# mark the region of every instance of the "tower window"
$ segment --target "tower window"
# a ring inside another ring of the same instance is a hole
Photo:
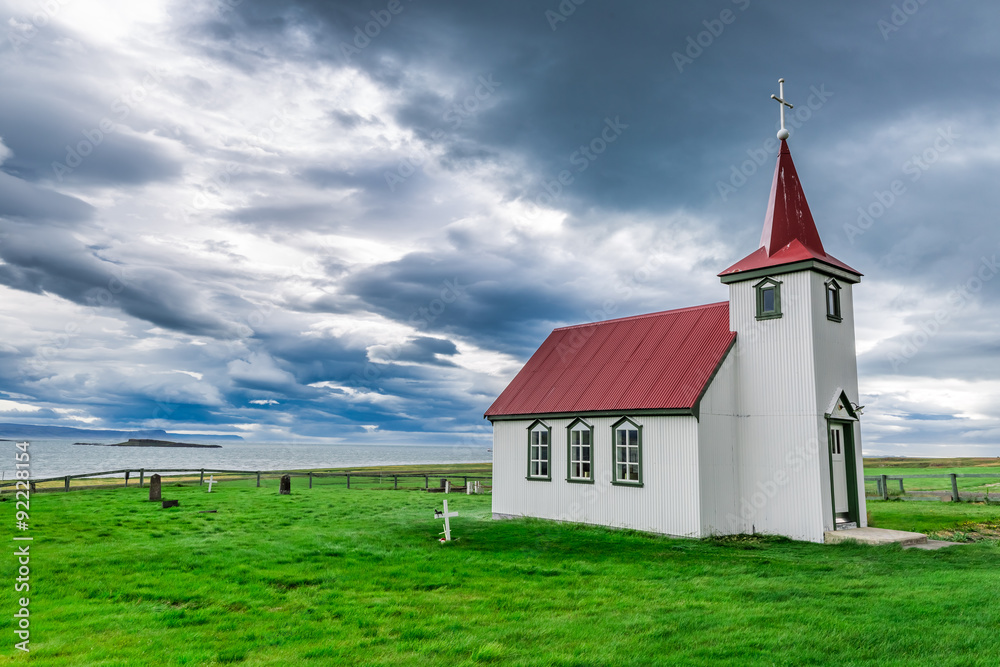
[[[780,318],[782,316],[780,292],[781,282],[771,278],[766,278],[755,285],[756,297],[756,319],[760,320]]]
[[[831,278],[825,283],[826,289],[826,299],[827,319],[837,322],[842,322],[840,286],[835,279]]]

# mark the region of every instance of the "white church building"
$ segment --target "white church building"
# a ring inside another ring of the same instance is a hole
[[[863,275],[825,251],[798,178],[783,131],[759,248],[717,275],[730,291],[725,302],[554,329],[485,414],[494,427],[493,518],[530,517],[611,526],[688,537],[749,533],[781,535],[821,543],[826,531],[866,525],[852,291]]]

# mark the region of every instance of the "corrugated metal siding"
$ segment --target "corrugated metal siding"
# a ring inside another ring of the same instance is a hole
[[[740,492],[737,504],[744,531],[773,533],[818,542],[823,540],[823,516],[822,489],[830,483],[820,475],[820,460],[826,453],[825,428],[821,429],[816,409],[817,396],[813,357],[813,305],[811,297],[811,271],[780,274],[782,318],[756,321],[755,280],[730,284],[730,323],[737,333],[736,353],[739,420],[738,425]]]
[[[841,286],[841,308],[842,322],[838,323],[828,320],[826,316],[826,277],[819,274],[811,274],[812,297],[817,306],[813,310],[813,327],[815,344],[814,361],[816,370],[817,398],[816,411],[820,418],[820,428],[825,433],[828,424],[823,417],[839,389],[843,389],[851,401],[857,404],[859,397],[853,305],[852,284],[838,281]],[[866,513],[863,480],[863,465],[860,428],[855,423],[854,430],[855,456],[858,485],[859,520],[866,525]],[[827,484],[824,488],[823,503],[828,529],[832,529],[831,498]],[[829,461],[827,457],[821,457],[821,474],[829,477]]]
[[[692,408],[735,336],[729,329],[729,304],[721,303],[558,329],[555,329],[488,410],[486,416],[620,410]]]
[[[698,431],[702,533],[706,535],[713,534],[731,534],[743,532],[738,510],[739,486],[737,431],[738,412],[735,370],[737,357],[732,351],[723,363],[701,401]]]
[[[612,486],[612,425],[617,418],[603,417],[587,420],[594,426],[595,484],[579,484],[566,481],[567,460],[566,429],[571,420],[555,419],[547,422],[553,428],[552,481],[530,481],[525,479],[527,450],[527,429],[532,419],[494,422],[494,467],[493,512],[507,515],[524,516],[635,529],[672,535],[695,537],[701,536],[697,422],[692,416],[640,417],[633,420],[643,427],[643,488]]]

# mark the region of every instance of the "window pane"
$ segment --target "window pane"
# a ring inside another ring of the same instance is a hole
[[[586,479],[590,479],[590,463],[582,463],[582,477]]]
[[[541,469],[540,475],[543,476],[547,476],[548,474],[548,465],[546,461],[542,461],[539,465],[540,465],[540,471]]]
[[[548,444],[548,432],[546,431],[538,431],[539,438],[540,444]]]
[[[539,458],[543,459],[547,459],[548,457],[548,448],[545,446],[541,446],[539,449]]]
[[[616,448],[617,454],[617,461],[620,463],[624,463],[626,460],[626,454],[627,448],[623,447]]]
[[[628,450],[629,458],[629,462],[637,464],[638,462],[638,448],[634,448],[630,447]]]
[[[630,475],[629,480],[632,481],[638,481],[638,465],[629,466],[629,471]]]
[[[582,455],[581,460],[586,461],[591,461],[591,452],[590,447],[582,447]]]
[[[765,312],[775,312],[775,292],[773,287],[769,287],[762,290],[763,310]]]
[[[638,446],[638,430],[628,430],[629,446]]]
[[[586,445],[590,445],[590,435],[591,435],[589,430],[585,430],[580,432],[582,439],[582,444]]]

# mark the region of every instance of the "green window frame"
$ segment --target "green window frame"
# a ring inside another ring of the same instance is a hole
[[[536,420],[528,428],[528,436],[527,459],[528,466],[527,475],[527,480],[544,481],[551,481],[551,427],[540,420]]]
[[[781,281],[768,277],[754,285],[756,297],[756,320],[776,319],[782,317],[781,304]]]
[[[841,286],[833,277],[825,282],[825,296],[827,319],[836,322],[842,322],[841,299]]]
[[[623,417],[612,425],[612,459],[613,466],[612,485],[635,486],[643,486],[642,467],[642,426],[627,417]]]
[[[581,418],[577,418],[567,426],[567,474],[566,481],[573,483],[585,483],[590,484],[594,483],[594,427]]]

